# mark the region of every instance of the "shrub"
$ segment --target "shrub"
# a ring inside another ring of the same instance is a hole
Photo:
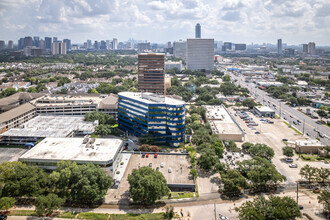
[[[120,174],[120,171],[117,171],[116,174]]]

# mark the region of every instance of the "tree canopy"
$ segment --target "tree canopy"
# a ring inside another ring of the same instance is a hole
[[[142,167],[138,169],[133,169],[132,173],[128,175],[128,181],[130,186],[129,191],[134,202],[138,202],[142,204],[149,205],[155,203],[155,201],[160,199],[161,197],[169,194],[169,188],[167,187],[167,183],[165,178],[162,173],[155,170],[149,167]]]
[[[36,214],[39,216],[43,216],[44,214],[49,215],[51,215],[52,214],[54,210],[58,209],[65,201],[64,199],[60,198],[56,195],[52,193],[45,196],[40,196],[36,198],[35,203]]]
[[[288,157],[293,157],[294,156],[294,152],[292,148],[287,146],[282,148],[283,155],[287,156]]]

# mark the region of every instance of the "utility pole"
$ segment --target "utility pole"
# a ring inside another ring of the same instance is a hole
[[[282,114],[281,107],[281,101],[280,104],[280,119],[281,117],[281,112]]]
[[[214,201],[214,206],[215,216],[215,220],[217,220],[216,215],[216,205]]]
[[[304,118],[303,126],[303,130],[302,135],[304,135],[305,124],[305,120]]]
[[[297,205],[298,203],[298,198],[299,186],[299,182],[297,182],[297,196],[296,201],[297,199]]]

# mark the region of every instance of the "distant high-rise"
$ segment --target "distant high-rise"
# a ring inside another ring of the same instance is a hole
[[[24,47],[31,46],[33,46],[33,42],[32,37],[28,36],[24,38]]]
[[[201,38],[201,26],[198,22],[195,27],[195,38]]]
[[[192,70],[213,70],[214,68],[214,39],[187,39],[187,69]]]
[[[309,42],[308,45],[308,54],[313,55],[317,54],[316,53],[316,47],[314,42]]]
[[[20,38],[18,41],[18,49],[20,50],[24,48],[24,38]]]
[[[100,44],[100,49],[102,50],[106,50],[107,49],[106,42],[107,41],[102,40]]]
[[[100,48],[100,43],[98,41],[94,41],[94,48],[95,50],[99,50]]]
[[[33,39],[33,46],[38,47],[39,47],[39,36],[34,36]]]
[[[308,44],[303,44],[303,53],[308,53]]]
[[[232,50],[232,42],[224,42],[224,45],[222,47],[222,51],[225,51]]]
[[[45,37],[45,49],[50,50],[51,50],[52,46],[52,38],[50,37]]]
[[[138,53],[140,53],[146,51],[151,50],[151,48],[150,43],[138,43],[137,47],[138,51]]]
[[[165,58],[164,54],[160,53],[143,53],[138,55],[138,90],[142,92],[150,92],[160,94],[165,94]]]
[[[112,48],[113,50],[117,50],[118,48],[118,40],[115,38],[113,38],[112,44]]]
[[[235,44],[235,50],[246,50],[246,44]]]
[[[169,41],[167,44],[167,48],[171,48],[172,46],[171,42]]]
[[[91,40],[87,40],[87,49],[91,49],[92,47],[92,41]]]
[[[173,53],[174,57],[179,57],[185,59],[186,59],[186,51],[187,47],[186,45],[186,41],[175,41],[173,44]]]
[[[278,39],[277,42],[277,46],[278,54],[282,54],[282,39]]]
[[[8,47],[6,48],[10,49],[13,49],[14,47],[13,42],[14,41],[10,40],[8,42]]]
[[[67,53],[69,51],[71,51],[71,40],[69,39],[63,39],[63,43],[67,43],[66,44]]]
[[[45,40],[41,39],[40,39],[38,43],[40,49],[45,50],[46,49],[46,45]]]
[[[65,55],[67,52],[66,45],[67,44],[59,41],[55,41],[57,42],[53,42],[52,45],[52,55]]]
[[[58,38],[57,37],[53,37],[53,42],[58,42]]]
[[[5,41],[1,40],[0,43],[0,50],[4,50],[5,48]]]

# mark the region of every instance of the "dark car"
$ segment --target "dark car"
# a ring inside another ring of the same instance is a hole
[[[145,153],[142,153],[142,158],[143,158],[147,155]]]
[[[0,218],[0,220],[6,220],[7,219],[7,215],[2,215],[1,213]]]
[[[301,205],[298,205],[298,206],[300,210],[304,209],[305,208]]]

